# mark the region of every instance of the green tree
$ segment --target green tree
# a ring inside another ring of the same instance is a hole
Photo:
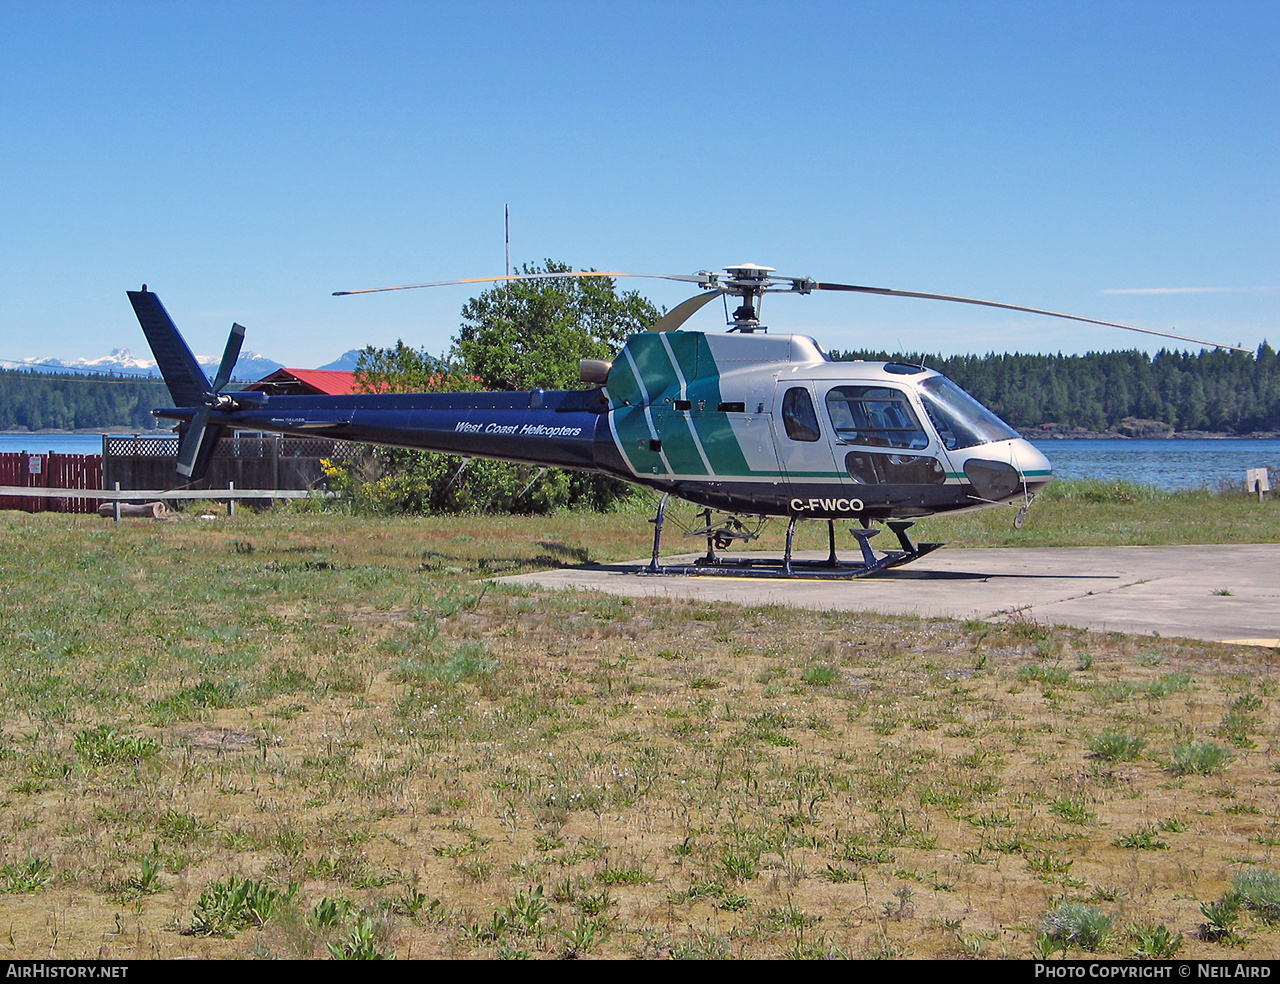
[[[541,387],[562,389],[578,387],[580,359],[611,359],[629,334],[645,331],[661,316],[658,308],[635,291],[619,293],[612,277],[566,277],[507,282],[494,287],[467,302],[462,311],[463,322],[452,353],[465,372],[476,377],[485,389],[521,390]],[[522,266],[523,274],[571,273],[572,266],[547,260],[543,267]]]
[[[355,372],[357,390],[367,393],[411,392],[458,392],[476,388],[476,381],[461,373],[447,358],[430,356],[425,349],[414,350],[398,339],[393,348],[366,347],[359,355]]]
[[[628,334],[644,330],[661,316],[656,306],[633,291],[618,295],[612,278],[564,278],[519,281],[490,289],[467,303],[462,312],[464,323],[449,357],[435,357],[399,342],[392,348],[367,347],[360,355],[356,371],[358,387],[365,392],[452,392],[465,390],[580,387],[579,361],[584,358],[611,358]],[[450,512],[487,511],[535,513],[570,507],[604,510],[631,493],[628,485],[606,477],[511,463],[381,447],[364,447],[356,458],[329,473],[334,483],[348,489],[361,506],[383,512]],[[524,266],[524,273],[571,272],[571,267],[548,260],[544,268]]]

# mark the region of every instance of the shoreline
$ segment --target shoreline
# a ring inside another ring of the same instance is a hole
[[[173,432],[167,428],[159,428],[143,430],[136,430],[125,428],[113,428],[91,427],[93,428],[63,429],[42,429],[36,430],[24,429],[0,431],[0,436],[79,435],[144,436],[171,436]]]
[[[1072,429],[1017,428],[1019,435],[1025,439],[1035,441],[1068,440],[1273,440],[1280,439],[1280,431],[1258,431],[1242,434],[1223,432],[1191,431],[1127,432],[1119,430],[1110,430],[1101,432]]]

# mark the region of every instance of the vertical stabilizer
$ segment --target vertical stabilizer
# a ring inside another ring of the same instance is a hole
[[[210,388],[210,383],[156,294],[145,290],[139,291],[127,291],[128,295],[175,405],[179,407],[199,406],[204,404]]]

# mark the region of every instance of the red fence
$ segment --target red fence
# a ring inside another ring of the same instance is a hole
[[[164,438],[107,436],[104,442],[105,455],[0,453],[0,486],[97,490],[107,487],[131,490],[172,488],[177,480],[175,468],[179,442],[176,436]],[[270,490],[303,490],[321,485],[325,477],[319,462],[321,458],[345,458],[357,446],[332,439],[306,439],[270,436],[224,437],[211,461],[208,476],[199,483],[188,483],[187,488],[224,489],[232,481],[237,489]],[[0,509],[86,513],[95,513],[104,500],[0,495]]]
[[[102,455],[48,454],[23,453],[0,453],[0,485],[38,488],[101,489],[103,474]],[[68,513],[95,513],[103,500],[94,499],[0,496],[0,509],[17,509],[33,512],[45,510]]]

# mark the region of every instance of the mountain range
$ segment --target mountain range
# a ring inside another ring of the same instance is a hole
[[[130,376],[159,376],[160,372],[154,359],[135,357],[128,348],[115,348],[108,356],[99,358],[64,360],[52,357],[23,359],[4,363],[5,368],[52,373],[116,374]],[[283,364],[257,353],[243,352],[238,360],[234,376],[235,380],[244,382],[258,380],[283,367]],[[330,370],[355,370],[360,350],[349,350],[332,362],[316,368]],[[197,361],[210,377],[216,373],[221,356],[197,356]]]

